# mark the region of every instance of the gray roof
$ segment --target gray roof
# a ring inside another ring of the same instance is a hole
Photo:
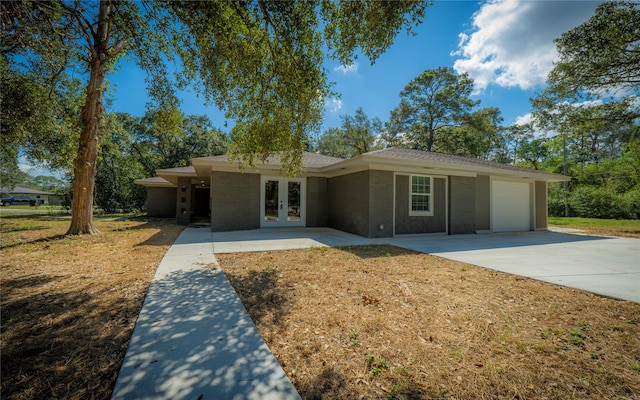
[[[344,170],[351,166],[356,166],[362,163],[384,162],[390,165],[422,167],[427,168],[443,168],[458,171],[494,174],[508,176],[521,176],[550,181],[565,181],[571,179],[563,175],[484,160],[475,158],[402,148],[393,147],[369,152],[347,160],[315,153],[304,152],[302,157],[303,167],[320,172],[328,172],[339,169]],[[226,163],[233,162],[227,155],[192,158],[193,166],[157,170],[157,174],[166,178],[178,176],[195,176],[205,170],[195,170],[199,168],[208,167],[214,163]],[[263,162],[256,160],[256,164],[279,166],[281,162],[280,157],[274,156]]]
[[[168,174],[195,174],[195,168],[192,166],[187,166],[185,167],[178,167],[163,169],[158,169],[157,172],[163,174],[161,173]]]
[[[410,160],[443,164],[459,165],[462,166],[487,168],[517,172],[523,172],[553,176],[562,176],[548,172],[519,167],[511,165],[474,158],[433,152],[394,147],[384,149],[363,154],[368,157],[379,157],[389,159],[397,159]]]
[[[135,180],[134,182],[141,185],[146,186],[173,186],[173,184],[162,177],[156,176],[157,177],[152,177],[140,179]]]
[[[340,158],[332,157],[316,153],[304,152],[302,157],[303,165],[307,168],[321,168],[344,160]],[[215,156],[196,158],[196,160],[202,160],[224,162],[229,161],[229,157],[226,155],[218,155],[220,156]],[[263,163],[269,165],[281,165],[280,158],[275,156],[269,158]]]

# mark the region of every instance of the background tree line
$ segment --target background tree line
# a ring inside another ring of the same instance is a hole
[[[640,161],[639,126],[640,110],[640,5],[635,2],[607,2],[598,6],[593,18],[556,39],[560,59],[549,75],[547,88],[532,99],[533,119],[530,124],[505,126],[499,108],[483,108],[471,98],[473,80],[465,74],[457,75],[449,66],[425,71],[408,83],[385,123],[359,109],[353,116],[343,115],[341,126],[332,128],[314,142],[309,135],[320,125],[322,98],[332,92],[322,68],[322,46],[329,46],[329,56],[347,65],[358,51],[373,60],[392,44],[393,36],[421,22],[427,2],[323,2],[320,8],[306,2],[153,2],[142,8],[136,2],[80,1],[1,2],[3,31],[0,62],[2,147],[0,153],[1,182],[16,183],[18,155],[23,154],[50,167],[69,171],[74,196],[85,200],[75,205],[70,233],[92,233],[91,206],[93,199],[106,211],[142,206],[142,189],[132,183],[134,179],[153,175],[155,169],[187,165],[189,157],[229,152],[248,163],[282,150],[289,174],[298,170],[303,149],[346,158],[389,145],[474,157],[572,175],[568,188],[551,187],[551,214],[569,213],[582,216],[638,218]],[[125,53],[131,56],[149,74],[150,109],[144,117],[104,112],[105,76]],[[199,81],[203,95],[236,122],[228,136],[213,128],[207,118],[181,114],[173,89]],[[179,57],[186,68],[175,78],[168,76],[164,62]],[[83,67],[81,74],[69,74],[72,63]]]
[[[466,74],[457,75],[451,68],[445,67],[425,71],[411,81],[401,92],[399,105],[392,110],[385,124],[377,117],[369,119],[361,108],[353,116],[343,115],[341,128],[333,128],[317,139],[314,149],[323,154],[339,157],[352,156],[389,146],[404,147],[479,158],[572,176],[572,180],[567,185],[551,184],[549,194],[549,214],[604,218],[640,218],[640,5],[636,2],[608,2],[599,5],[591,19],[561,36],[556,42],[560,58],[549,75],[547,88],[532,99],[533,117],[530,123],[505,126],[498,108],[480,108],[480,101],[472,101],[473,80]]]

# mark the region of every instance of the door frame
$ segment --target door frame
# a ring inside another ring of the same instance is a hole
[[[306,227],[306,178],[286,178],[279,176],[261,175],[260,186],[260,228],[271,227]],[[265,201],[266,197],[265,190],[265,183],[268,181],[278,181],[279,198],[284,198],[286,201],[283,211],[279,216],[279,221],[267,222],[265,219]],[[288,182],[300,182],[300,221],[288,221],[286,217],[286,212],[288,209]]]

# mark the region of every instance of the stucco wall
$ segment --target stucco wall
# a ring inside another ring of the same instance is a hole
[[[432,192],[433,200],[433,216],[409,216],[409,175],[397,175],[396,178],[395,231],[396,235],[403,234],[435,233],[446,232],[446,180],[441,178],[434,178],[433,183],[434,187]]]
[[[147,215],[151,217],[170,218],[176,218],[176,188],[152,187],[147,187],[147,194],[146,207]]]
[[[476,209],[475,200],[476,178],[472,177],[467,177],[451,176],[449,187],[450,192],[449,199],[450,204],[449,215],[450,222],[449,227],[449,234],[466,234],[475,233],[476,229],[476,217],[475,213]]]
[[[491,205],[490,201],[491,185],[490,177],[486,175],[478,175],[476,178],[475,203],[476,231],[490,231],[491,227]]]
[[[326,227],[328,223],[328,205],[327,182],[327,178],[319,177],[308,177],[306,181],[306,227]]]
[[[217,172],[212,173],[211,195],[212,199],[211,220],[211,227],[212,231],[222,231],[252,229],[256,229],[260,227],[260,175],[247,173]]]
[[[327,179],[328,203],[328,226],[333,228],[367,237],[369,233],[369,177],[370,171],[359,172]]]
[[[548,200],[547,183],[543,181],[536,181],[534,186],[535,194],[535,206],[535,222],[534,229],[548,229]]]
[[[369,214],[368,237],[393,237],[393,172],[389,171],[371,170],[369,174]]]

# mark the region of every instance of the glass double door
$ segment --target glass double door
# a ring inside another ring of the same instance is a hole
[[[261,179],[261,227],[280,226],[305,226],[304,206],[305,180],[301,178],[287,178],[263,176]]]

